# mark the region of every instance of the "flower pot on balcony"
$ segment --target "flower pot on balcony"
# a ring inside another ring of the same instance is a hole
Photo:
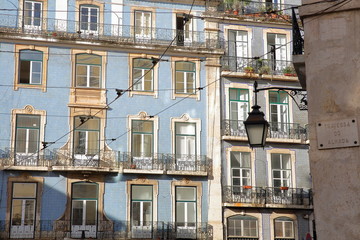
[[[252,186],[246,185],[244,185],[243,188],[246,189],[252,189]]]
[[[280,187],[280,190],[288,190],[290,188],[288,187]]]
[[[136,165],[135,164],[131,164],[130,167],[132,169],[136,169]]]

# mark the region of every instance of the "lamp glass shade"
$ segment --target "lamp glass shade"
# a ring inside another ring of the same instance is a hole
[[[251,108],[254,110],[250,112],[248,117],[244,123],[247,134],[250,147],[264,147],[267,135],[269,124],[265,119],[264,117],[264,113],[260,111],[259,112],[260,106],[256,105],[255,105]]]

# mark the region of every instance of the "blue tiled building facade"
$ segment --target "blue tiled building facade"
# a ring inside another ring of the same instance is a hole
[[[0,83],[0,239],[62,239],[66,238],[129,239],[255,239],[263,240],[302,239],[311,229],[312,210],[306,136],[306,115],[296,110],[295,104],[287,94],[275,91],[263,92],[258,99],[271,123],[269,145],[264,149],[249,149],[242,124],[243,118],[253,102],[252,85],[256,78],[261,86],[297,86],[297,77],[285,75],[284,69],[291,69],[290,48],[276,48],[292,40],[287,6],[275,1],[252,2],[248,1],[206,1],[48,0],[10,0],[0,2]],[[269,9],[284,11],[279,18],[255,14]],[[254,70],[248,74],[247,68]]]

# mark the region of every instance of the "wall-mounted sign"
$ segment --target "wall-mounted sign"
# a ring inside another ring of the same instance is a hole
[[[333,121],[324,121],[316,123],[316,128],[318,144],[318,149],[326,149],[335,148],[350,147],[359,146],[358,129],[357,125],[357,121],[354,117],[354,119],[345,119]]]

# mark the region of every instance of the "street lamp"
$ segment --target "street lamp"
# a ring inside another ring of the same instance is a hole
[[[254,82],[255,104],[252,108],[252,111],[248,113],[248,118],[244,122],[249,144],[251,148],[256,147],[264,147],[265,145],[267,135],[269,126],[269,124],[264,117],[264,113],[260,111],[260,107],[257,103],[257,93],[260,91],[275,89],[279,91],[285,91],[293,99],[300,110],[307,110],[307,105],[306,94],[301,94],[302,98],[299,105],[293,97],[298,94],[306,89],[292,88],[271,87],[259,89],[257,87],[258,85],[256,81]],[[286,90],[290,90],[292,92],[288,93]]]
[[[251,107],[254,109],[250,112],[248,117],[244,122],[245,127],[248,138],[249,144],[251,148],[256,147],[264,147],[267,135],[269,124],[265,119],[264,117],[264,113],[259,110],[261,108],[257,103],[257,94],[259,91],[257,88],[257,82],[255,81],[254,85],[255,101],[255,105]]]

